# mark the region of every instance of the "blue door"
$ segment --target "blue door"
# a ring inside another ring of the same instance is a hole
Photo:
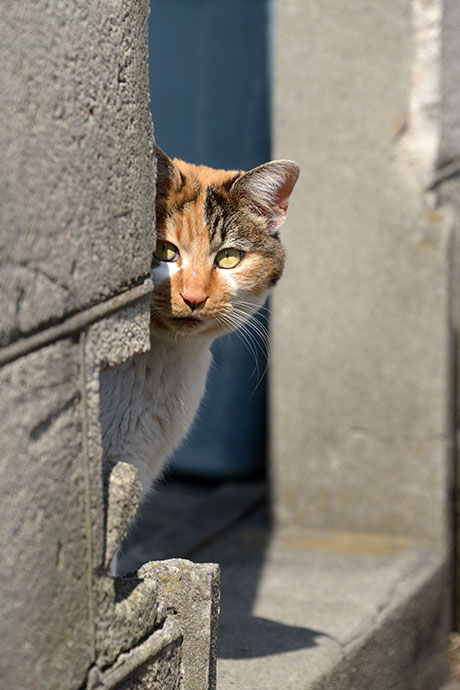
[[[150,68],[151,108],[157,144],[170,156],[219,168],[250,169],[270,159],[270,0],[151,0],[150,31]],[[251,335],[247,330],[219,339],[213,347],[215,365],[212,369],[197,420],[187,441],[174,456],[170,467],[175,474],[210,479],[248,477],[262,473],[265,461],[266,438],[266,348],[258,332],[267,327],[266,312],[262,311],[257,317],[262,327],[256,325]]]

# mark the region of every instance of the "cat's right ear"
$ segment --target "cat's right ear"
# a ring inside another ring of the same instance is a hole
[[[177,184],[180,183],[180,177],[179,172],[174,164],[161,148],[154,144],[154,148],[157,165],[157,176],[156,181],[157,197],[161,197],[166,198]]]
[[[234,182],[233,191],[248,198],[254,208],[266,219],[269,232],[276,234],[286,217],[289,198],[298,178],[300,171],[299,165],[293,161],[287,160],[276,160],[262,165],[245,173]]]

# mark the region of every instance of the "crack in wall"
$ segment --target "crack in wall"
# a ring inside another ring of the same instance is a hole
[[[40,439],[61,416],[74,407],[80,398],[80,393],[78,392],[66,401],[59,409],[55,410],[30,430],[29,435],[32,441],[38,442]]]

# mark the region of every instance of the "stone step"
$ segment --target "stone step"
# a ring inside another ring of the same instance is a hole
[[[294,690],[436,690],[447,678],[447,637],[449,626],[447,602],[448,577],[445,560],[430,548],[383,535],[303,533],[268,534],[246,520],[235,532],[196,555],[201,560],[217,560],[222,568],[222,587],[217,670],[217,690],[229,690],[244,687],[259,690],[278,688]]]
[[[448,559],[430,545],[390,535],[309,531],[270,531],[266,507],[260,507],[261,483],[249,483],[199,489],[176,484],[157,495],[157,510],[150,513],[148,529],[139,528],[134,551],[136,558],[142,558],[142,550],[151,558],[155,556],[155,541],[151,535],[156,534],[160,551],[166,547],[161,525],[167,525],[169,548],[174,551],[174,509],[179,513],[177,547],[184,544],[183,526],[187,524],[186,513],[190,511],[188,524],[201,525],[194,539],[192,527],[188,529],[187,548],[195,541],[194,561],[220,563],[222,579],[221,610],[218,647],[217,689],[288,690],[438,690],[448,678],[447,638],[450,627],[449,613],[450,579]],[[234,523],[225,533],[221,528],[233,494]],[[207,527],[208,532],[203,547],[203,529]]]

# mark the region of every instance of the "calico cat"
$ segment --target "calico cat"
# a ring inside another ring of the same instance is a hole
[[[219,170],[170,159],[157,146],[157,196],[156,200],[157,238],[151,269],[154,286],[151,304],[151,350],[100,374],[101,421],[103,437],[104,461],[110,465],[118,461],[130,462],[137,468],[144,494],[161,472],[165,462],[189,430],[202,397],[211,360],[210,345],[215,338],[238,327],[261,306],[283,271],[284,252],[279,239],[279,228],[285,219],[289,197],[299,176],[299,166],[292,161],[280,160],[267,163],[247,172]]]

